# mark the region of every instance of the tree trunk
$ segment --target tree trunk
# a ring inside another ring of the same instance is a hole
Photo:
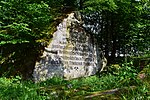
[[[113,14],[111,14],[111,31],[110,31],[112,35],[112,46],[111,57],[111,61],[114,61],[115,60],[116,48],[117,44],[116,46],[116,35],[114,21]]]
[[[108,16],[109,18],[107,11],[105,15],[106,16],[106,20],[105,31],[106,29],[105,34],[105,39],[103,40],[107,41],[104,43],[106,43],[105,48],[105,56],[108,60],[109,56],[109,23]]]

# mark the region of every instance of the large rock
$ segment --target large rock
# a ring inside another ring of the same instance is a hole
[[[80,18],[79,14],[77,18],[76,16],[75,18],[74,13],[70,13],[67,18],[63,20],[63,22],[58,25],[57,30],[54,34],[53,32],[53,37],[48,47],[46,47],[42,57],[40,61],[36,63],[36,64],[33,75],[35,81],[43,81],[49,78],[51,78],[55,76],[63,77],[66,79],[70,79],[75,78],[88,76],[93,75],[100,69],[100,59],[97,58],[99,58],[98,51],[94,38],[89,35],[91,34],[87,34],[82,26],[81,16]]]

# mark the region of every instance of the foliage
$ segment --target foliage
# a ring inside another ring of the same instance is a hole
[[[34,65],[35,62],[42,51],[47,42],[49,42],[49,41],[52,36],[50,32],[47,31],[54,30],[53,27],[49,27],[53,22],[54,18],[61,14],[60,13],[60,12],[56,13],[53,9],[57,10],[58,12],[59,8],[55,8],[55,6],[51,4],[50,6],[49,4],[50,2],[35,0],[37,1],[25,0],[1,0],[0,3],[0,76],[4,73],[10,75],[22,74],[26,74],[25,78],[28,73],[26,72],[30,72],[30,76],[31,76],[31,70],[33,69]],[[27,69],[26,71],[24,70]]]
[[[64,80],[61,78],[55,77],[44,82],[38,83],[34,83],[30,81],[23,81],[22,82],[21,77],[18,76],[13,78],[9,78],[9,79],[4,77],[0,78],[0,97],[2,100],[9,99],[13,99],[13,98],[18,100],[23,99],[35,99],[42,100],[49,99],[51,100],[56,99],[67,100],[65,99],[78,98],[83,99],[87,96],[95,93],[104,92],[104,91],[119,88],[119,91],[111,96],[111,98],[126,99],[138,99],[142,98],[147,99],[149,98],[148,94],[150,93],[150,87],[148,81],[144,81],[139,79],[137,73],[139,72],[132,66],[132,62],[129,63],[125,63],[120,66],[118,74],[104,73],[103,74],[100,78],[96,76],[85,77],[77,79],[69,80]],[[111,95],[104,94],[101,96],[96,96],[95,99],[97,98],[102,99],[107,98]],[[149,71],[144,71],[145,75],[149,75]],[[129,87],[134,85],[134,88]]]
[[[1,40],[0,45],[9,44],[7,43],[13,44],[27,42],[35,41],[35,40],[43,38],[44,34],[45,35],[47,34],[42,33],[50,23],[50,20],[52,20],[52,16],[50,14],[50,10],[48,5],[43,2],[37,3],[31,3],[27,0],[12,0],[8,1],[2,1],[0,2],[1,8],[0,7],[1,25],[0,29],[1,31]]]
[[[144,100],[148,100],[150,98],[147,93],[148,93],[149,89],[148,90],[147,85],[144,84],[143,86],[143,84],[141,85],[135,89],[128,88],[130,89],[125,91],[127,91],[125,94],[124,90],[121,95],[121,99],[125,100],[132,99],[136,99],[140,100],[140,99]],[[133,96],[134,94],[134,98]]]
[[[94,35],[97,39],[99,46],[100,44],[101,49],[105,51],[105,55],[107,59],[113,63],[117,53],[117,56],[124,55],[136,56],[145,54],[149,53],[149,44],[150,46],[149,37],[150,34],[149,29],[149,21],[150,21],[148,16],[150,15],[149,10],[149,0],[142,0],[138,1],[134,0],[119,0],[121,1],[115,0],[98,0],[94,1],[92,0],[88,0],[84,2],[84,9],[82,10],[86,16],[84,21],[87,26],[92,26],[87,29],[86,27],[86,31]],[[148,17],[143,17],[146,16]],[[108,57],[111,56],[110,58]]]
[[[42,0],[44,1],[36,0],[33,1],[29,0],[1,0],[0,3],[0,51],[1,49],[0,58],[0,63],[3,67],[14,67],[14,64],[9,64],[14,61],[19,62],[21,61],[16,59],[21,59],[26,58],[29,54],[21,55],[24,51],[30,49],[28,48],[37,49],[32,51],[33,55],[32,61],[34,62],[47,44],[52,36],[51,33],[56,30],[55,26],[60,23],[63,16],[71,11],[76,10],[80,10],[87,17],[84,20],[85,24],[89,25],[94,26],[87,29],[87,32],[93,35],[93,38],[96,38],[99,45],[101,49],[105,51],[105,55],[109,62],[114,62],[117,54],[118,56],[122,55],[127,56],[125,55],[136,56],[150,53],[149,52],[149,47],[150,43],[149,37],[150,33],[149,28],[150,24],[149,15],[150,15],[149,10],[150,9],[149,0],[139,0],[141,1],[133,0],[93,0],[70,0],[72,1],[64,0]],[[19,64],[15,64],[16,67],[27,67],[25,66],[19,66]],[[20,56],[16,55],[17,50],[19,50]],[[6,50],[11,50],[8,52],[4,51]],[[26,60],[23,62],[27,62]]]
[[[117,7],[117,6],[114,1],[115,0],[94,0],[96,1],[91,0],[87,0],[84,4],[86,5],[85,10],[88,11],[89,10],[90,11],[94,11],[105,10],[112,11],[116,9]]]
[[[30,98],[34,99],[38,99],[39,100],[44,99],[44,95],[42,98],[42,96],[38,96],[36,90],[37,87],[38,89],[38,86],[33,84],[32,82],[26,82],[28,83],[24,82],[21,82],[20,77],[13,78],[11,79],[7,79],[3,77],[1,78],[0,79],[0,96],[1,100],[7,100],[11,99],[22,100],[32,99]]]
[[[150,42],[149,38],[150,32],[149,26],[150,27],[149,13],[150,9],[149,0],[142,0],[138,2],[131,0],[66,0],[33,0],[0,0],[0,51],[0,76],[3,73],[10,76],[13,75],[24,74],[23,79],[31,77],[35,62],[46,44],[52,36],[50,32],[46,32],[51,30],[55,30],[53,25],[58,25],[57,17],[63,16],[63,13],[68,13],[73,10],[77,8],[82,11],[86,15],[95,15],[89,21],[90,16],[86,18],[88,24],[92,25],[99,30],[96,34],[92,31],[93,27],[85,30],[96,38],[98,43],[105,52],[106,57],[108,58],[110,52],[111,54],[111,62],[115,58],[115,54],[119,52],[116,51],[122,51],[118,53],[121,54],[135,56],[144,55],[146,52],[146,58],[149,58],[149,48]],[[116,95],[123,99],[145,99],[150,98],[148,94],[150,90],[150,86],[146,83],[143,83],[138,77],[139,70],[134,66],[133,62],[125,63],[118,66],[117,68],[115,64],[111,66],[109,72],[105,73],[99,78],[97,76],[93,76],[85,78],[81,78],[68,81],[58,78],[49,79],[45,82],[38,83],[34,83],[30,81],[24,81],[19,77],[10,78],[2,77],[0,79],[0,98],[3,100],[12,99],[16,99],[20,100],[25,99],[35,99],[39,100],[48,99],[69,99],[75,96],[84,97],[84,96],[94,92],[101,91],[118,88],[129,87],[133,85],[137,87],[136,89],[131,89],[120,92],[121,93]],[[99,24],[99,27],[95,25]],[[61,19],[58,21],[61,22]]]

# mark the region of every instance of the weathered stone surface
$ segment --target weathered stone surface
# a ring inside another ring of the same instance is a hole
[[[100,66],[99,66],[97,49],[93,39],[90,35],[86,33],[82,27],[81,20],[78,19],[80,18],[79,16],[77,20],[73,13],[72,13],[68,15],[68,18],[64,19],[62,23],[61,22],[57,28],[57,31],[53,34],[53,38],[50,44],[46,47],[42,57],[41,58],[40,62],[37,62],[34,71],[33,76],[35,81],[42,81],[55,76],[63,77],[66,79],[70,79],[75,78],[88,76],[93,75],[97,72]]]

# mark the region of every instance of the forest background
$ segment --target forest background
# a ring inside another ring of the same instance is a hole
[[[44,48],[50,41],[52,37],[52,33],[56,31],[56,27],[67,15],[69,13],[73,11],[77,11],[81,12],[84,16],[82,17],[85,23],[94,27],[89,27],[84,29],[95,38],[100,46],[106,57],[108,61],[108,64],[119,64],[124,62],[128,64],[132,59],[134,67],[146,66],[149,62],[150,52],[149,53],[150,45],[150,0],[41,0],[0,0],[0,75],[9,77],[12,76],[21,75],[24,79],[28,78],[32,76],[32,71],[34,68],[35,62],[42,53]]]

